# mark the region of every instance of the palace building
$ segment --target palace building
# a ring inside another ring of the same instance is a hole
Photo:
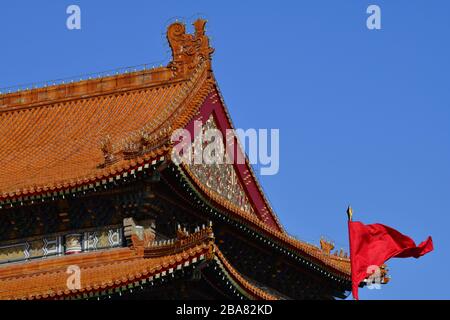
[[[350,261],[345,253],[335,251],[332,243],[322,240],[319,247],[301,241],[287,234],[270,205],[248,161],[220,165],[176,163],[172,161],[171,152],[174,147],[171,136],[176,129],[186,129],[193,133],[194,121],[202,121],[204,128],[215,128],[224,133],[233,126],[212,69],[212,49],[205,31],[206,20],[199,19],[194,24],[194,34],[187,33],[185,24],[177,22],[168,26],[167,37],[172,53],[172,61],[166,66],[43,87],[0,95],[0,299],[326,299],[345,298],[351,288]],[[235,152],[244,157],[240,144],[234,141]]]

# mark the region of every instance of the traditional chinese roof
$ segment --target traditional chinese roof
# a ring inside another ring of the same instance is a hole
[[[50,259],[46,260],[0,267],[0,300],[15,299],[61,299],[103,297],[115,295],[121,295],[123,291],[142,290],[144,286],[151,285],[153,281],[164,278],[169,282],[173,274],[185,268],[204,262],[210,262],[210,268],[221,274],[226,282],[233,287],[243,297],[253,299],[277,299],[277,297],[253,285],[237,272],[226,259],[215,244],[212,229],[207,227],[182,239],[170,241],[163,245],[157,244],[147,244],[139,245],[129,248],[122,248]],[[69,266],[76,266],[80,272],[80,283],[78,288],[69,289],[67,283]]]
[[[141,163],[145,160],[164,154],[168,150],[167,137],[172,127],[180,126],[198,106],[191,102],[209,88],[204,66],[187,79],[179,79],[167,68],[143,71],[131,74],[99,79],[0,96],[0,198],[6,199],[61,190],[101,180]],[[146,148],[137,156],[133,156],[133,139],[145,139]],[[205,87],[200,89],[198,81]],[[129,147],[131,154],[126,154]]]
[[[213,111],[222,130],[232,127],[231,118],[225,106],[211,69],[211,55],[213,51],[204,32],[205,20],[198,20],[195,24],[195,35],[187,34],[183,23],[174,23],[169,27],[167,36],[172,52],[173,59],[167,66],[128,73],[0,95],[0,209],[12,207],[36,200],[51,201],[68,193],[82,192],[130,175],[162,159],[169,160],[172,146],[170,139],[171,133],[178,128],[187,128],[197,116],[206,119]],[[253,229],[285,247],[307,257],[319,266],[349,280],[350,268],[348,259],[325,253],[318,248],[290,237],[283,229],[265,196],[249,163],[234,168],[241,187],[251,206],[251,210],[244,210],[217,191],[207,187],[191,167],[182,165],[177,168],[201,195],[229,212],[236,219],[250,225]],[[88,270],[92,270],[92,279],[88,281],[90,288],[105,286],[105,283],[129,281],[145,271],[178,259],[205,247],[191,247],[189,252],[163,255],[157,258],[136,257],[127,249],[117,249],[102,253],[86,254],[80,263]],[[67,278],[60,266],[71,261],[71,256],[58,259],[12,266],[8,269],[0,269],[0,278],[8,293],[19,286],[25,288],[16,297],[32,291],[32,297],[45,297],[46,293],[40,290],[49,283],[49,267],[55,277]],[[26,277],[28,270],[34,279],[33,283],[44,283],[34,291]],[[60,286],[53,289],[53,294],[68,295]],[[215,257],[223,262],[224,258],[215,247]],[[24,276],[7,277],[18,272]],[[239,281],[245,287],[245,278]],[[110,262],[119,256],[118,262]],[[47,270],[44,274],[38,270]],[[229,265],[228,271],[233,274]]]

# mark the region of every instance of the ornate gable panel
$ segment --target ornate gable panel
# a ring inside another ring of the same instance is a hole
[[[237,161],[229,165],[220,165],[220,167],[212,165],[204,166],[199,164],[183,165],[188,174],[194,179],[201,189],[210,193],[219,204],[223,205],[236,214],[249,214],[244,218],[252,220],[252,216],[261,221],[268,227],[272,229],[283,233],[285,232],[276,215],[273,211],[259,184],[248,160],[244,160],[245,164]],[[234,160],[239,159],[247,159],[246,155],[239,144],[238,138],[230,134],[229,130],[233,130],[232,122],[219,91],[216,87],[206,98],[196,116],[192,118],[185,128],[190,134],[192,139],[200,132],[198,124],[196,126],[196,121],[201,121],[203,132],[208,129],[218,129],[222,134],[222,141],[224,141],[228,149],[225,155],[234,148]],[[228,145],[234,138],[234,146]],[[194,151],[197,150],[194,146]],[[194,159],[195,164],[195,154]]]
[[[228,165],[226,152],[221,152],[223,155],[223,160],[221,164],[197,164],[193,163],[189,165],[189,168],[194,175],[205,185],[212,191],[218,195],[244,211],[251,214],[255,214],[254,210],[235,171],[233,163]],[[219,130],[212,113],[204,124],[202,128],[204,134],[206,130]],[[202,148],[196,148],[201,141],[196,139],[192,147],[194,154],[198,150],[202,150]],[[222,150],[225,150],[223,143],[221,144]]]

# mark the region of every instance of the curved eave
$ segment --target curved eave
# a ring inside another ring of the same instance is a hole
[[[165,160],[165,155],[170,147],[164,146],[149,153],[135,159],[128,160],[124,160],[107,168],[103,173],[95,176],[90,176],[80,177],[73,181],[60,184],[57,184],[20,191],[8,193],[0,196],[0,209],[26,205],[28,203],[53,201],[60,198],[64,199],[67,195],[74,194],[93,192],[100,188],[109,187],[113,186],[118,181],[133,177],[138,173],[143,171]]]
[[[143,250],[128,248],[113,249],[100,252],[86,253],[70,256],[59,257],[46,260],[9,265],[0,267],[0,300],[47,300],[105,298],[113,296],[119,296],[141,290],[148,286],[153,286],[155,282],[169,282],[178,273],[187,268],[195,267],[203,263],[216,274],[222,283],[222,287],[231,288],[237,299],[255,299],[274,300],[276,297],[254,286],[238,273],[226,259],[212,238],[212,229],[208,228],[189,236],[182,248],[174,244],[163,247],[148,247]],[[79,266],[81,273],[81,287],[73,290],[67,288],[67,266]]]
[[[170,138],[172,130],[179,128],[183,128],[198,110],[205,98],[212,88],[213,84],[208,67],[208,61],[197,66],[197,67],[189,79],[185,81],[186,87],[183,92],[184,96],[176,98],[172,103],[173,114],[163,116],[168,118],[161,123],[161,115],[157,115],[155,120],[160,124],[156,126],[156,130],[162,130],[151,133],[159,136],[158,144],[150,146],[149,151],[132,159],[122,159],[93,173],[85,174],[80,174],[63,181],[55,181],[41,185],[36,183],[22,187],[14,191],[8,190],[0,190],[0,208],[11,206],[17,203],[30,202],[37,200],[50,199],[66,194],[80,192],[85,192],[90,189],[95,189],[95,186],[104,185],[116,179],[120,179],[123,175],[127,176],[143,165],[148,165],[168,153],[170,149]],[[129,135],[130,142],[145,127]],[[169,131],[164,130],[168,125]],[[39,176],[38,172],[35,176]]]
[[[193,202],[198,204],[206,213],[214,215],[220,215],[225,219],[232,219],[238,228],[242,228],[246,227],[246,232],[253,234],[256,239],[262,241],[270,246],[278,246],[278,250],[289,256],[295,255],[303,263],[333,280],[338,280],[346,282],[350,282],[350,261],[347,259],[325,254],[319,248],[293,238],[282,232],[269,227],[255,216],[239,209],[234,206],[229,202],[224,200],[204,186],[190,171],[184,164],[179,167],[172,166],[172,170],[180,181],[180,185],[184,187],[193,197],[194,193],[199,199],[192,199]]]
[[[91,127],[95,134],[75,129],[80,126],[84,128],[85,122],[82,104],[88,101],[90,106],[99,113],[99,118],[104,110],[94,96],[84,96],[73,98],[72,102],[62,102],[57,105],[65,111],[61,116],[49,107],[49,103],[35,106],[30,104],[21,107],[24,111],[11,110],[1,107],[0,114],[16,120],[19,116],[23,127],[27,127],[28,117],[39,115],[47,110],[51,110],[51,117],[62,117],[61,121],[72,116],[76,118],[72,135],[59,140],[60,134],[45,135],[46,146],[61,145],[67,146],[71,154],[78,151],[78,147],[74,142],[80,139],[80,132],[87,136],[94,135],[96,139],[87,140],[92,148],[84,150],[84,156],[68,162],[60,161],[55,164],[46,163],[44,167],[36,169],[30,169],[28,165],[37,162],[39,155],[41,164],[48,160],[45,153],[33,154],[25,153],[26,157],[19,159],[20,165],[15,166],[15,162],[7,163],[4,167],[3,183],[0,190],[0,206],[6,202],[11,203],[22,197],[34,197],[81,187],[116,176],[121,173],[127,171],[136,164],[158,157],[166,153],[170,144],[170,137],[173,130],[184,127],[197,111],[213,85],[209,68],[209,61],[202,61],[183,82],[176,80],[177,86],[175,90],[172,86],[174,81],[168,80],[162,83],[158,82],[158,86],[150,93],[140,95],[134,99],[139,100],[140,109],[146,109],[146,116],[152,118],[136,127],[132,122],[130,132],[122,132],[119,141],[111,141],[115,159],[113,163],[100,163],[102,151],[98,145],[97,136],[101,134],[97,125]],[[134,144],[141,134],[147,134],[151,139],[144,150],[130,160],[124,155],[127,145]],[[14,145],[23,139],[28,145],[33,145],[28,139],[27,130],[23,130],[23,137],[15,137],[5,136],[4,144],[12,140],[13,146],[8,157],[14,156],[13,151],[22,152],[20,148],[14,149]],[[159,99],[158,107],[154,110],[143,101],[151,96]],[[138,85],[131,90],[137,95],[144,91],[145,85]],[[117,102],[117,108],[127,108],[128,113],[133,105],[127,103]],[[28,178],[16,184],[17,174],[22,174]],[[113,116],[110,124],[116,133],[117,125]],[[51,122],[46,121],[46,130],[54,130]],[[78,169],[73,172],[65,169],[68,164]],[[57,175],[60,170],[64,171],[64,178]],[[116,100],[120,92],[115,92],[108,95],[114,95]],[[168,105],[162,103],[165,99],[169,99]],[[6,145],[4,149],[9,150],[10,146]],[[45,139],[39,136],[35,139]],[[84,165],[89,162],[89,166]]]
[[[288,256],[297,258],[301,262],[307,265],[315,264],[321,270],[328,272],[330,277],[342,279],[347,282],[350,281],[350,267],[349,260],[325,255],[316,247],[292,238],[282,232],[275,231],[267,226],[256,217],[244,212],[231,207],[229,203],[224,203],[212,194],[208,194],[208,190],[202,190],[202,184],[196,184],[195,179],[190,179],[188,173],[184,173],[184,170],[178,167],[177,169],[172,165],[172,171],[177,170],[180,181],[180,185],[187,187],[188,191],[194,192],[198,195],[198,199],[194,203],[199,203],[206,214],[210,214],[215,216],[220,214],[225,219],[232,219],[238,228],[245,228],[246,232],[254,236],[257,240],[265,242],[269,245],[277,247],[279,251]],[[150,157],[141,159],[133,166],[129,166],[127,170],[119,170],[106,178],[96,181],[88,181],[81,184],[65,190],[58,190],[43,193],[28,197],[19,197],[0,203],[0,208],[6,208],[25,205],[31,201],[52,202],[67,196],[67,191],[74,195],[79,194],[95,193],[98,189],[105,188],[115,188],[117,183],[134,181],[138,175],[143,174],[149,171],[154,171],[161,162],[165,160],[165,156],[154,159]],[[135,160],[129,161],[133,165]],[[218,207],[223,210],[217,210]]]
[[[215,260],[218,265],[226,275],[230,281],[236,288],[240,288],[244,290],[250,297],[254,299],[267,300],[278,300],[278,298],[271,294],[253,285],[249,282],[231,265],[216,245],[215,247]]]

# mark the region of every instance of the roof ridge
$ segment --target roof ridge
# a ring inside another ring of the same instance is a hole
[[[4,87],[0,87],[0,95],[5,94],[9,94],[17,92],[26,91],[48,87],[67,84],[70,83],[76,83],[88,80],[103,78],[112,76],[116,76],[135,72],[139,71],[155,69],[155,66],[158,66],[162,67],[162,63],[164,60],[159,61],[144,63],[136,65],[113,68],[111,69],[75,75],[54,79],[44,80],[26,83],[17,84],[9,86]]]
[[[32,88],[28,90],[9,93],[0,94],[0,112],[51,104],[72,99],[80,99],[101,94],[109,94],[115,92],[120,92],[148,86],[159,86],[182,80],[186,80],[199,65],[206,61],[210,69],[211,56],[214,51],[209,44],[209,39],[205,32],[206,20],[198,19],[193,24],[195,28],[195,34],[187,34],[185,24],[181,22],[176,22],[170,25],[167,30],[167,37],[172,53],[172,60],[165,66],[149,69],[144,65],[143,70],[98,78],[66,83],[57,84],[40,88]]]
[[[36,107],[42,107],[54,104],[106,95],[118,94],[129,91],[174,84],[186,80],[179,77],[175,78],[167,67],[160,67],[156,68],[143,70],[130,73],[80,81],[76,82],[60,84],[52,86],[32,89],[25,91],[20,91],[12,93],[0,94],[0,113],[18,110],[29,109]]]

